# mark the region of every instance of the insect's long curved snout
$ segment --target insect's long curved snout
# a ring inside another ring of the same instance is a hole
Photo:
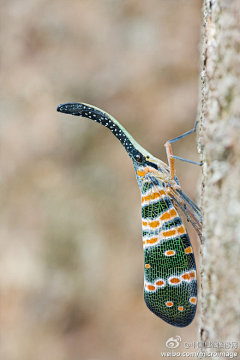
[[[110,129],[111,132],[115,135],[125,148],[127,152],[130,152],[134,146],[133,141],[136,143],[129,133],[108,113],[104,112],[97,108],[84,103],[66,103],[58,106],[57,109],[58,112],[66,113],[72,115],[85,117],[95,121]]]
[[[98,108],[88,104],[84,103],[66,103],[58,105],[57,109],[58,112],[79,116],[85,117],[95,121],[101,124],[109,129],[118,139],[121,142],[128,154],[130,154],[133,149],[137,149],[142,155],[154,157],[136,142],[134,139],[127,131],[114,117]]]

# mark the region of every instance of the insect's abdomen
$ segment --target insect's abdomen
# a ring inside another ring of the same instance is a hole
[[[151,311],[168,323],[175,326],[182,327],[189,325],[193,319],[196,311],[197,295],[196,267],[194,256],[189,238],[185,228],[169,197],[162,189],[155,190],[145,187],[142,188],[142,210],[143,232],[144,266],[144,297],[146,304]]]

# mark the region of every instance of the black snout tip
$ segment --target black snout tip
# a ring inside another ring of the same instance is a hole
[[[57,111],[63,113],[75,115],[81,115],[82,105],[83,104],[75,103],[63,103],[65,104],[61,104],[57,107]]]

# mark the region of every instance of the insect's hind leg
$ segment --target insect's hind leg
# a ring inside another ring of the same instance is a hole
[[[197,127],[198,121],[196,121],[193,129],[185,133],[166,142],[164,146],[165,146],[168,160],[170,171],[170,175],[173,180],[175,173],[175,163],[174,161],[175,159],[190,163],[195,164],[200,166],[203,164],[201,163],[179,157],[173,155],[172,148],[171,144],[178,141],[195,132]]]

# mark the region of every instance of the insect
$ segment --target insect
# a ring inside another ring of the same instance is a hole
[[[147,307],[156,315],[173,326],[184,327],[190,324],[195,316],[197,300],[197,283],[195,259],[190,241],[184,224],[177,210],[181,209],[187,218],[192,224],[201,239],[201,215],[200,210],[195,204],[182,190],[179,182],[175,174],[174,159],[185,160],[172,155],[171,143],[184,137],[196,130],[196,123],[194,129],[176,138],[169,141],[165,144],[169,165],[156,158],[139,145],[120,123],[109,114],[96,107],[83,103],[66,103],[58,106],[57,111],[78,116],[89,118],[109,128],[122,144],[132,160],[141,194],[142,208],[142,232],[144,256],[144,297]]]

